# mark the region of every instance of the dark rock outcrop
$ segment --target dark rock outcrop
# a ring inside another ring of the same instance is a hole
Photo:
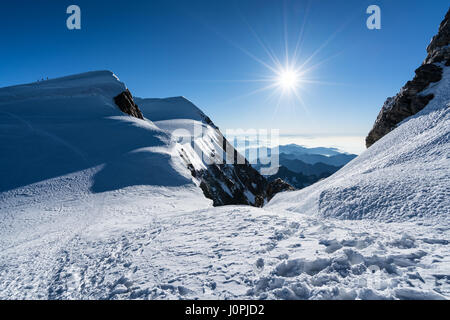
[[[249,163],[246,158],[237,151],[227,140],[221,133],[219,129],[211,121],[207,123],[216,130],[218,135],[222,141],[221,145],[222,149],[215,152],[223,152],[223,159],[228,159],[225,163],[221,162],[206,165],[206,169],[196,170],[193,165],[189,163],[189,157],[183,149],[180,154],[182,159],[184,159],[193,177],[200,181],[200,186],[206,198],[213,199],[213,206],[234,205],[249,205],[257,207],[261,207],[268,201],[278,192],[290,190],[295,190],[294,188],[280,179],[276,182],[270,182],[254,168]]]
[[[264,204],[265,194],[265,190],[268,183],[266,179],[250,166],[246,165],[212,165],[208,166],[208,170],[205,170],[192,174],[201,179],[200,186],[205,196],[213,201],[213,206],[234,205],[250,205],[260,207]]]
[[[121,111],[129,115],[140,119],[144,119],[142,113],[137,105],[136,105],[130,92],[127,88],[126,91],[124,91],[115,97],[114,96],[114,101]]]
[[[421,92],[426,89],[430,84],[441,80],[443,71],[442,64],[450,66],[450,9],[440,26],[438,34],[434,36],[427,50],[428,55],[422,65],[416,70],[414,79],[408,82],[395,97],[388,98],[384,104],[376,120],[373,128],[366,138],[366,146],[369,147],[385,135],[394,129],[400,122],[422,110],[434,97],[432,94],[425,95]]]
[[[208,164],[207,169],[199,170],[195,170],[193,166],[189,163],[189,156],[181,151],[181,157],[186,161],[187,165],[191,172],[192,176],[200,181],[200,186],[206,198],[213,199],[213,206],[234,205],[250,205],[258,207],[262,207],[266,198],[266,192],[268,181],[255,169],[251,166],[248,162],[226,139],[212,122],[209,123],[215,129],[223,140],[223,149],[221,150],[224,154],[224,159],[231,159],[231,162]]]
[[[423,64],[428,64],[440,62],[444,63],[446,66],[450,66],[450,47],[448,47],[450,42],[450,9],[441,23],[441,24],[437,35],[434,36],[431,42],[427,48],[428,55]]]
[[[279,178],[269,183],[267,189],[266,193],[267,195],[267,200],[269,201],[278,193],[288,191],[293,191],[296,189],[281,179]]]
[[[170,120],[181,121],[180,126],[187,131],[178,136],[177,132],[173,134],[174,142],[178,145],[176,149],[184,163],[194,178],[195,183],[201,188],[205,196],[213,201],[213,206],[234,205],[248,205],[262,207],[267,200],[267,188],[269,181],[250,165],[245,156],[238,152],[232,143],[238,141],[227,140],[223,135],[220,130],[206,114],[186,98],[180,96],[161,99],[145,99],[135,98],[135,102],[139,104],[146,117],[158,125],[158,122]],[[239,139],[236,135],[233,140]]]

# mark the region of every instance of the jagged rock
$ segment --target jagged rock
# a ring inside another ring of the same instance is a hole
[[[193,176],[201,180],[200,186],[205,196],[213,201],[213,206],[234,205],[250,205],[260,207],[264,204],[265,194],[268,183],[266,179],[250,166],[245,164],[231,165],[223,164],[225,165],[210,165],[207,170],[198,171],[193,173]],[[255,199],[249,199],[249,193],[253,195]]]
[[[140,119],[144,119],[142,113],[139,108],[135,103],[131,94],[129,90],[127,89],[128,90],[124,91],[115,97],[114,96],[114,101],[121,111],[129,115]]]
[[[291,186],[291,185],[279,178],[268,184],[266,194],[267,196],[267,200],[270,201],[275,195],[276,194],[280,192],[290,191],[294,191],[296,189],[295,188]]]
[[[394,129],[400,122],[422,110],[434,97],[432,94],[427,95],[421,94],[430,84],[441,80],[442,76],[443,70],[440,64],[450,65],[450,9],[446,15],[440,26],[438,34],[434,36],[430,44],[427,49],[428,55],[422,65],[416,70],[414,79],[408,82],[395,97],[388,98],[384,104],[378,116],[372,129],[366,138],[366,146],[369,147],[385,135]]]
[[[250,205],[260,207],[264,204],[268,182],[261,174],[248,163],[247,159],[238,152],[226,139],[212,121],[208,124],[217,130],[218,134],[223,140],[223,150],[225,159],[231,159],[232,163],[223,163],[207,165],[207,169],[196,171],[192,166],[188,167],[191,171],[192,176],[200,180],[200,186],[205,196],[213,201],[213,206],[232,205]],[[182,154],[182,158],[187,159],[187,156]]]
[[[434,36],[432,40],[427,48],[428,55],[423,64],[427,64],[439,62],[445,62],[446,66],[450,66],[450,48],[448,47],[450,42],[450,9],[446,15],[444,19],[441,23],[438,34]]]

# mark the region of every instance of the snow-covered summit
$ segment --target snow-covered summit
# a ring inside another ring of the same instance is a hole
[[[27,99],[62,96],[69,97],[76,95],[102,95],[112,97],[116,96],[127,89],[126,87],[112,71],[95,71],[57,78],[56,79],[44,80],[22,85],[0,88],[0,103],[7,103],[12,100],[17,101],[23,99]]]

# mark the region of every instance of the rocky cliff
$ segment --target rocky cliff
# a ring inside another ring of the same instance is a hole
[[[236,149],[223,135],[218,127],[198,108],[191,102],[183,97],[175,97],[163,99],[134,99],[141,109],[146,118],[150,120],[158,127],[171,132],[173,139],[177,141],[175,148],[206,197],[213,200],[214,206],[231,205],[248,205],[261,207],[277,192],[289,190],[294,190],[291,186],[285,183],[283,185],[278,182],[270,182],[251,166],[245,157],[239,153]]]
[[[432,94],[423,94],[423,91],[432,83],[439,82],[442,78],[443,66],[450,66],[450,9],[441,24],[438,33],[432,40],[427,49],[428,54],[422,65],[415,71],[415,76],[412,80],[407,82],[406,84],[396,96],[388,98],[384,104],[378,116],[372,129],[366,138],[366,146],[369,147],[396,127],[400,122],[422,110],[435,96]]]
[[[231,205],[237,205],[241,204],[261,207],[267,202],[271,200],[276,193],[287,191],[291,191],[296,190],[291,185],[281,179],[277,179],[273,181],[269,181],[250,165],[246,159],[223,137],[223,152],[229,154],[228,158],[233,157],[233,163],[224,164],[220,163],[207,165],[206,169],[196,170],[191,167],[191,174],[202,181],[200,185],[206,197],[213,200],[214,206]],[[217,129],[220,135],[220,131]]]

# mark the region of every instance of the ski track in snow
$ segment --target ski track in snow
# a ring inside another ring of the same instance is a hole
[[[132,188],[118,192],[110,192],[99,195],[84,195],[84,201],[71,208],[69,202],[58,209],[41,203],[30,210],[40,213],[24,218],[27,228],[21,236],[3,241],[0,256],[0,299],[284,299],[441,299],[450,297],[449,226],[414,223],[386,223],[370,221],[343,221],[241,206],[185,210],[197,207],[199,201],[185,190],[149,190]],[[1,224],[2,231],[9,231],[5,218]],[[41,219],[44,215],[39,209],[51,214],[47,219]],[[27,209],[18,205],[15,210]],[[123,192],[129,200],[124,201]]]

